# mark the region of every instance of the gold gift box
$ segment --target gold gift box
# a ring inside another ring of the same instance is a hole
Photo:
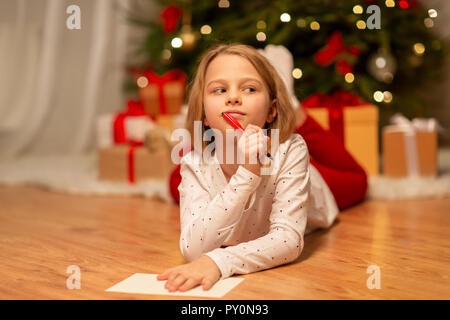
[[[379,116],[377,107],[373,105],[358,106],[343,107],[344,138],[344,145],[349,152],[363,168],[369,176],[379,175],[378,135],[378,122]],[[327,108],[305,108],[305,111],[319,123],[324,129],[329,130],[329,117]]]

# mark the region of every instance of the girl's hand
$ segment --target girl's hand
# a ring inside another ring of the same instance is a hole
[[[267,152],[267,146],[270,142],[270,138],[264,135],[263,130],[259,127],[255,125],[249,124],[246,128],[243,134],[240,138],[238,142],[238,155],[240,152],[243,156],[245,162],[244,164],[238,163],[242,166],[253,173],[259,176],[260,175],[261,163],[259,159],[264,157]],[[256,159],[256,164],[250,163],[250,159],[253,163]],[[238,162],[239,162],[240,158],[238,156]]]
[[[202,255],[201,257],[189,263],[165,270],[163,273],[157,276],[157,280],[167,280],[165,287],[170,292],[174,292],[178,290],[182,292],[189,290],[199,285],[203,285],[203,290],[208,290],[220,279],[221,275],[220,270],[212,259],[206,255]]]

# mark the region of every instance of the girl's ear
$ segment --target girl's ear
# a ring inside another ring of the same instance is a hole
[[[273,99],[275,100],[272,100],[268,115],[266,119],[267,124],[268,123],[271,123],[275,118],[277,114],[277,99]]]
[[[205,126],[209,126],[209,122],[207,121],[206,116],[203,121],[204,125]]]

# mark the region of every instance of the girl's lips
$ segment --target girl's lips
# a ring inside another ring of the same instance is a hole
[[[226,112],[229,114],[234,117],[240,117],[244,116],[244,114],[236,112]]]

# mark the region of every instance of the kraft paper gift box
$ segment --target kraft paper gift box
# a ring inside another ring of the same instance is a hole
[[[170,149],[167,147],[163,147],[150,151],[147,147],[143,146],[117,145],[106,148],[99,149],[98,160],[98,180],[134,183],[151,179],[158,179],[167,180],[174,167],[171,158]]]
[[[333,126],[332,122],[337,122],[341,121],[342,124],[337,126],[342,132],[340,134],[346,148],[359,164],[365,169],[366,173],[370,176],[378,175],[379,171],[378,138],[378,108],[370,104],[356,106],[347,106],[341,107],[341,111],[325,108],[305,108],[305,111],[319,123],[324,129],[333,131]]]
[[[383,174],[392,177],[421,176],[428,176],[433,177],[437,176],[437,122],[433,119],[415,119],[411,122],[401,115],[395,115],[391,121],[397,124],[384,127],[382,131],[382,153]]]
[[[147,77],[148,83],[146,86],[139,89],[139,95],[146,111],[149,115],[156,118],[161,114],[179,114],[182,106],[184,103],[186,87],[186,75],[180,70],[175,69],[168,72],[164,75],[160,76],[155,73],[150,71],[145,71],[141,76]]]

